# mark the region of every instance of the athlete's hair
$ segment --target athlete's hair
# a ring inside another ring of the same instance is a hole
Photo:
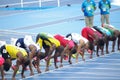
[[[11,65],[10,63],[6,62],[3,64],[5,66],[3,67],[5,71],[8,71],[10,69]]]

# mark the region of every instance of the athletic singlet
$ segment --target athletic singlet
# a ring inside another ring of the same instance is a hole
[[[120,29],[116,28],[112,25],[106,24],[107,25],[114,30],[116,30],[120,31]]]
[[[45,34],[41,33],[39,33],[36,38],[36,42],[39,46],[41,50],[43,46],[46,45],[45,42],[45,41],[49,43],[51,42],[49,41],[47,36]]]
[[[82,32],[82,36],[89,40],[89,41],[93,42],[95,39],[95,33],[97,37],[98,35],[99,38],[102,37],[102,34],[97,31],[93,28],[86,27],[84,28],[83,28],[81,32]]]
[[[98,31],[93,28],[89,28],[93,30],[92,35],[89,35],[93,37],[95,33],[97,36],[97,37],[101,38],[102,36],[102,34],[98,32]]]
[[[76,44],[80,44],[80,40],[83,40],[86,44],[88,41],[88,40],[79,34],[75,33],[71,33],[71,40],[73,40]],[[69,38],[69,37],[68,36],[68,38]]]
[[[17,56],[16,56],[18,52],[20,52],[24,55],[22,56],[27,56],[27,52],[22,48],[16,46],[10,45],[5,45],[6,50],[12,59],[13,58],[17,58]]]
[[[106,33],[107,36],[112,36],[111,32],[107,29],[102,27],[101,27]]]
[[[23,48],[28,51],[30,51],[29,47],[31,44],[35,46],[37,49],[38,50],[41,48],[36,44],[35,43],[35,42],[29,39],[26,40],[25,38],[19,38],[16,42],[16,44],[15,45],[19,47]]]
[[[114,36],[114,30],[110,29],[109,26],[110,25],[104,24],[103,27],[110,31],[111,35]]]
[[[37,35],[39,36],[37,37],[39,37],[37,41],[37,42],[39,45],[41,49],[43,45],[51,46],[51,43],[55,44],[57,48],[58,47],[60,46],[60,42],[56,39],[50,34],[45,33],[41,33]]]
[[[111,36],[110,30],[109,32],[107,29],[106,29],[102,27],[98,26],[97,26],[92,27],[94,28],[98,31],[103,34],[106,34],[107,36]]]
[[[60,45],[60,43],[57,39],[53,38],[47,38],[52,42],[50,43],[54,43],[56,46],[57,47],[61,46]]]
[[[40,48],[38,44],[37,44],[32,40],[26,40],[24,37],[24,44],[25,44],[27,48],[31,45],[33,45],[38,49],[36,50],[40,50]]]
[[[59,39],[60,45],[61,45],[65,47],[68,45],[70,50],[72,48],[74,47],[74,42],[73,41],[66,38],[58,34],[54,36],[58,41]]]

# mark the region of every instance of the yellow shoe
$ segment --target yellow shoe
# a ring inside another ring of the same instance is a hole
[[[17,74],[20,74],[20,71],[18,69]]]
[[[76,54],[72,54],[72,57],[75,58],[76,58]]]

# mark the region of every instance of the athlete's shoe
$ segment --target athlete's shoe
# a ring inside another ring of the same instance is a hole
[[[68,60],[68,56],[64,56],[64,60]]]
[[[60,59],[59,61],[57,57],[56,62],[60,62]]]
[[[11,68],[14,70],[16,67],[14,64]]]
[[[52,61],[50,60],[49,62],[49,66],[51,66],[52,65]]]
[[[72,57],[75,58],[76,58],[76,54],[72,54]]]

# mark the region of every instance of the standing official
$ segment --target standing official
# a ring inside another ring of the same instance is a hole
[[[92,0],[85,0],[82,4],[82,10],[84,14],[85,18],[85,23],[87,27],[93,27],[93,24],[94,12],[96,9],[96,5],[94,1]]]

